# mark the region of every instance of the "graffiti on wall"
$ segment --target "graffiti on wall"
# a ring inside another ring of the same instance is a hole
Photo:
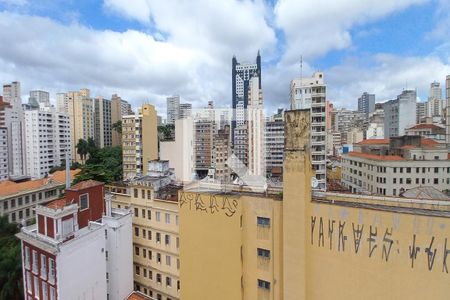
[[[328,219],[317,216],[311,216],[310,221],[310,241],[311,245],[325,248],[339,252],[348,252],[365,256],[372,259],[380,259],[385,262],[388,262],[396,256],[401,255],[404,251],[409,259],[411,268],[415,268],[418,262],[419,256],[424,256],[429,272],[437,269],[444,273],[449,273],[450,257],[450,241],[446,238],[439,237],[441,244],[438,243],[438,238],[432,234],[428,235],[427,240],[421,243],[418,242],[416,233],[413,233],[408,241],[401,241],[405,244],[400,243],[399,239],[396,239],[394,227],[384,227],[377,223],[373,225],[369,225],[342,220]],[[436,264],[438,254],[442,256],[442,263]],[[366,246],[363,252],[362,249],[364,243]]]
[[[198,211],[203,212],[209,214],[216,214],[223,213],[228,217],[232,217],[236,213],[238,206],[238,202],[236,198],[232,198],[225,195],[219,196],[211,194],[187,193],[182,193],[180,199],[180,208],[186,207],[190,210]]]

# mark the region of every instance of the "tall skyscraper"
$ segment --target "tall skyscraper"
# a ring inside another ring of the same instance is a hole
[[[366,117],[367,119],[369,115],[369,114],[373,112],[375,109],[375,94],[370,94],[366,92],[364,92],[361,97],[358,98],[358,111],[364,113]]]
[[[167,97],[167,107],[166,105],[167,113],[167,118],[166,123],[169,124],[175,124],[176,119],[179,119],[180,113],[180,97],[178,96]]]
[[[233,142],[234,140],[234,129],[238,126],[243,125],[246,119],[245,115],[245,111],[248,105],[248,97],[250,81],[254,76],[258,76],[258,81],[259,89],[263,88],[262,87],[261,82],[261,58],[259,50],[256,59],[256,63],[239,63],[234,55],[232,61],[232,102],[233,114],[232,125],[231,132],[232,130]]]
[[[99,96],[94,99],[94,124],[95,128],[94,131],[94,138],[97,146],[102,148],[105,147],[112,146],[112,122],[111,105],[111,101],[100,96]]]
[[[434,81],[430,84],[430,88],[428,100],[427,105],[427,117],[442,116],[443,116],[443,110],[445,106],[445,104],[443,100],[442,99],[442,90],[439,82]]]
[[[405,134],[405,129],[409,127],[414,125],[416,121],[416,98],[417,98],[415,90],[404,90],[401,94],[397,96],[397,99],[388,101],[384,103],[384,138],[388,138],[396,136],[401,136]]]
[[[260,85],[260,81],[259,76],[253,76],[250,81],[248,95],[248,105],[247,109],[248,125],[248,169],[249,175],[261,176],[265,177],[266,171],[265,154],[266,156],[265,147],[265,139],[264,141],[265,127],[264,108],[262,92]]]
[[[119,121],[122,121],[122,116],[134,114],[133,113],[131,109],[131,105],[126,101],[116,94],[113,94],[111,98],[111,124],[113,125]],[[122,136],[121,132],[120,132],[116,129],[112,129],[112,146],[117,146],[122,144],[121,140]]]
[[[24,131],[24,114],[22,106],[20,82],[13,82],[10,84],[3,85],[3,102],[6,104],[1,106],[3,111],[0,115],[0,122],[8,131],[8,155],[9,175],[12,177],[20,177],[26,174],[25,136]]]
[[[324,74],[321,72],[315,72],[312,77],[295,79],[291,81],[290,92],[290,102],[292,110],[299,109],[311,109],[311,148],[312,164],[316,174],[315,176],[318,180],[318,188],[322,190],[326,190],[326,85],[324,79]]]
[[[27,175],[33,178],[41,178],[48,175],[51,168],[55,166],[59,166],[65,159],[66,154],[70,154],[70,124],[68,114],[57,112],[55,108],[49,104],[45,107],[44,103],[40,103],[40,107],[30,109],[25,111],[25,148],[27,160],[26,169]]]

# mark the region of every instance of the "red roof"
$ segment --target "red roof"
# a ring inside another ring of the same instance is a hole
[[[22,192],[34,190],[43,187],[47,184],[52,180],[57,184],[64,184],[66,178],[64,169],[60,171],[57,171],[46,178],[39,179],[35,180],[31,180],[17,183],[9,180],[4,181],[0,183],[0,196],[7,196]],[[81,171],[78,169],[76,170],[70,170],[70,174],[72,181],[77,173],[78,174]]]
[[[103,185],[104,183],[90,179],[90,180],[83,181],[76,184],[70,187],[69,190],[81,190],[95,186],[99,185]]]
[[[376,145],[378,144],[389,145],[389,139],[367,139],[355,144],[358,145]]]
[[[67,202],[66,203],[66,199],[57,199],[47,204],[46,207],[54,209],[59,209],[65,207]]]
[[[405,160],[403,157],[395,155],[381,155],[371,154],[359,152],[349,152],[348,155],[350,156],[357,157],[374,160],[391,161],[400,161]]]
[[[418,124],[414,126],[409,128],[410,129],[437,129],[435,130],[441,129],[445,129],[442,127],[438,126],[434,124]]]
[[[421,142],[422,146],[434,146],[439,144],[438,142],[432,139],[426,138],[422,138]]]
[[[142,294],[144,293],[134,291],[125,299],[128,300],[149,300],[154,299]]]

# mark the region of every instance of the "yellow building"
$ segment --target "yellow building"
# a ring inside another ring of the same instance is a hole
[[[139,109],[138,114],[134,115],[122,116],[122,139],[123,161],[123,179],[129,179],[147,174],[148,166],[148,162],[152,160],[158,159],[157,119],[157,114],[153,105],[145,104]]]
[[[450,201],[426,200],[319,192],[313,194],[311,190],[312,173],[309,149],[309,137],[310,119],[309,110],[295,110],[286,113],[284,179],[282,198],[269,188],[266,192],[247,187],[222,186],[218,189],[211,185],[200,183],[179,192],[180,222],[181,300],[211,299],[283,299],[287,300],[316,299],[449,299],[450,231]]]
[[[168,300],[175,300],[180,298],[180,286],[179,271],[180,267],[179,250],[179,236],[178,193],[179,187],[172,185],[168,172],[168,162],[161,161],[164,166],[161,176],[145,176],[126,185],[121,186],[117,185],[108,187],[109,192],[113,195],[112,207],[117,208],[130,207],[134,213],[133,218],[133,227],[134,275],[135,289],[155,299]]]

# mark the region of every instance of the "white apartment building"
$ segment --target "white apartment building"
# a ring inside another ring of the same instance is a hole
[[[430,84],[430,88],[429,97],[427,102],[426,109],[427,117],[442,116],[443,114],[443,110],[445,106],[444,100],[442,98],[442,90],[440,86],[440,83],[435,81]]]
[[[248,96],[249,98],[247,110],[248,116],[248,171],[249,175],[265,177],[266,171],[266,164],[265,160],[266,156],[264,135],[265,133],[265,121],[262,91],[259,85],[259,77],[255,75],[250,79]]]
[[[30,91],[28,104],[34,108],[38,108],[40,105],[41,104],[45,106],[50,106],[50,99],[49,94],[47,91],[37,90],[32,90],[34,91]]]
[[[430,186],[444,192],[448,192],[450,188],[450,162],[448,150],[434,141],[422,138],[418,136],[404,136],[397,138],[398,142],[387,144],[385,140],[367,140],[360,144],[355,146],[354,151],[342,156],[342,184],[353,192],[358,193],[373,194],[377,194],[389,196],[397,196],[410,189],[422,186]]]
[[[8,179],[8,173],[9,175],[8,168],[8,131],[6,127],[0,127],[0,181]]]
[[[68,116],[63,113],[59,113],[52,107],[45,107],[41,104],[40,109],[25,110],[25,146],[27,160],[26,171],[27,176],[34,178],[41,178],[48,175],[51,168],[55,166],[59,166],[65,159],[66,153],[71,157],[70,140],[70,125]]]
[[[24,130],[24,114],[22,106],[20,82],[13,82],[10,84],[3,85],[3,101],[2,110],[0,114],[0,125],[7,128],[8,132],[8,151],[9,159],[8,157],[9,175],[11,177],[21,177],[25,175],[26,171],[25,141]]]
[[[122,116],[122,135],[123,169],[123,179],[130,179],[134,177],[139,174],[142,174],[142,154],[141,145],[142,123],[142,119],[138,113],[133,115]]]
[[[415,90],[405,90],[396,98],[398,99],[387,101],[389,102],[384,103],[384,137],[386,138],[398,136],[401,136],[405,134],[405,129],[416,124],[416,98],[417,98]]]
[[[326,190],[326,105],[326,86],[324,80],[324,74],[321,72],[315,72],[312,77],[295,79],[291,81],[290,90],[290,99],[291,109],[311,109],[311,150],[312,164],[316,174],[319,184],[318,188],[322,190]]]
[[[36,224],[24,227],[17,236],[22,242],[22,261],[24,293],[26,299],[101,299],[123,300],[133,291],[132,254],[132,215],[129,209],[112,209],[110,200],[105,204],[103,184],[95,181],[85,181],[67,189],[65,198],[52,201],[46,205],[37,205],[36,210]]]
[[[178,96],[167,97],[167,108],[166,106],[167,112],[167,116],[166,123],[169,124],[175,124],[176,119],[179,119],[180,113],[180,97]]]

